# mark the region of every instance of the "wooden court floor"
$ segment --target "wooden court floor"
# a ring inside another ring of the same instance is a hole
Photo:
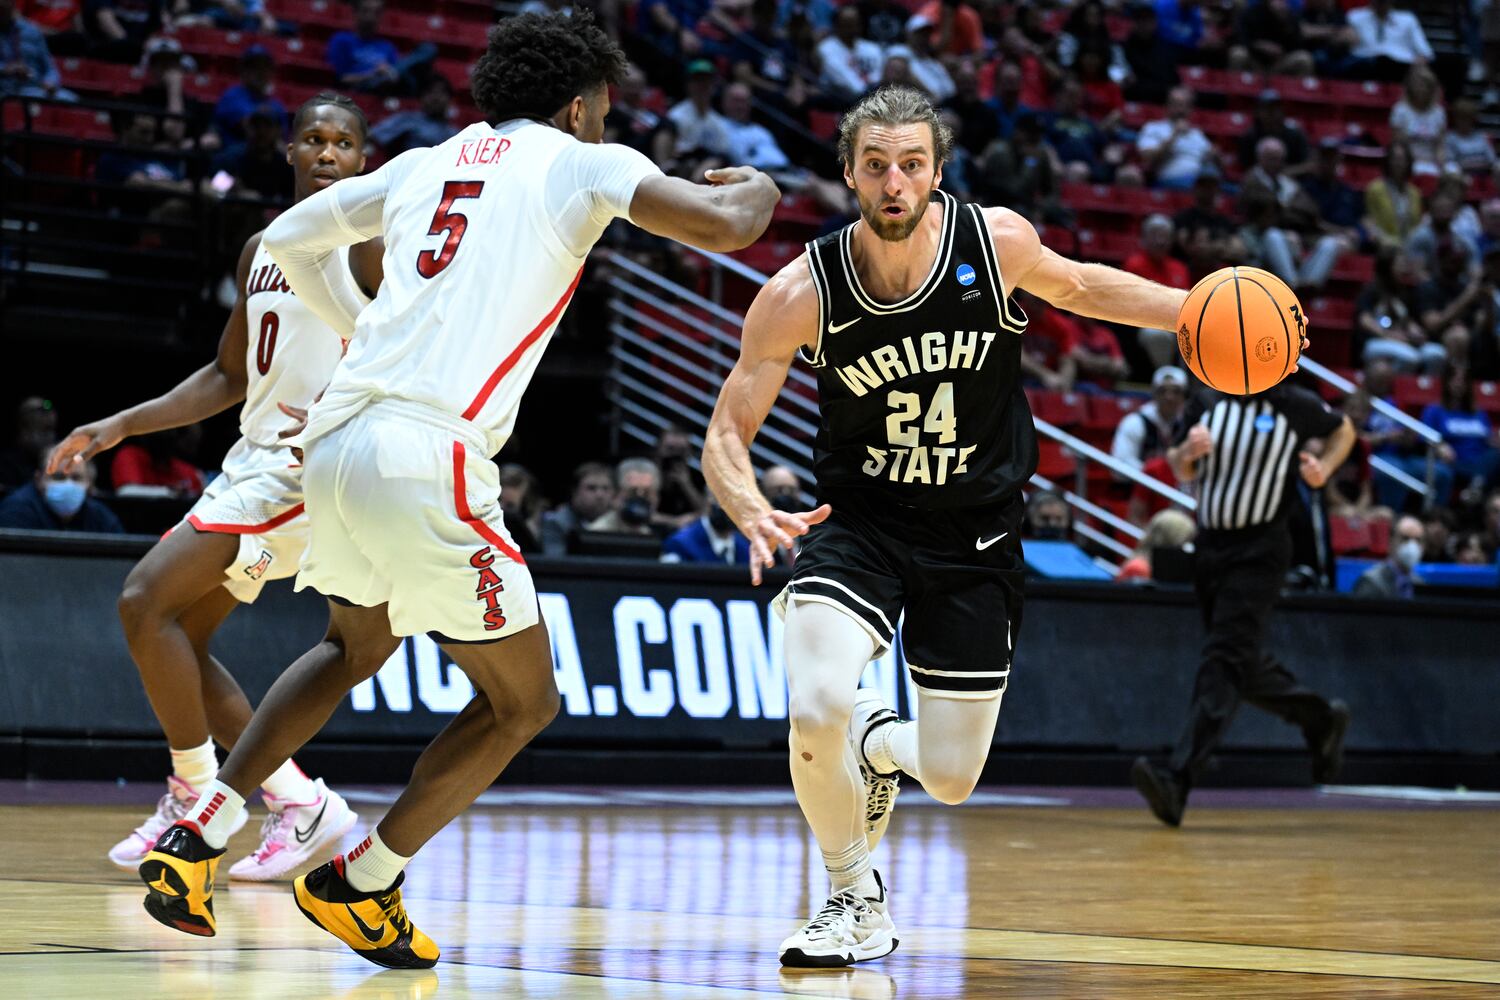
[[[904,793],[877,862],[889,882],[902,945],[891,957],[845,972],[779,970],[775,947],[825,894],[826,883],[799,816],[784,790],[515,790],[494,792],[424,850],[409,870],[406,898],[412,918],[444,948],[438,968],[422,973],[380,971],[306,923],[283,885],[234,885],[216,897],[220,936],[204,940],[173,933],[143,915],[140,884],[109,866],[104,851],[141,818],[152,788],[0,783],[0,918],[7,933],[0,951],[0,998],[400,998],[764,998],[777,996],[879,998],[1500,997],[1500,803],[1443,805],[1312,792],[1199,793],[1181,831],[1160,828],[1125,791],[998,789],[959,809],[941,808]],[[390,797],[384,790],[349,793],[364,820],[378,819]],[[260,809],[229,847],[231,859],[253,848]]]

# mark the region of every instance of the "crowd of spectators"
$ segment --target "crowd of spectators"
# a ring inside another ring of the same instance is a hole
[[[1077,214],[1063,195],[1070,183],[1175,194],[1174,209],[1144,217],[1134,249],[1121,254],[1126,269],[1180,289],[1231,261],[1271,269],[1309,299],[1321,294],[1350,255],[1374,256],[1373,276],[1356,298],[1351,327],[1364,387],[1342,405],[1361,416],[1366,465],[1331,488],[1335,508],[1361,516],[1416,509],[1395,481],[1368,473],[1370,455],[1425,479],[1426,451],[1369,404],[1389,397],[1393,377],[1420,372],[1442,379],[1443,395],[1421,418],[1443,436],[1434,471],[1436,492],[1457,504],[1449,558],[1497,542],[1475,517],[1497,482],[1494,431],[1471,401],[1473,380],[1500,377],[1500,197],[1470,204],[1470,191],[1498,188],[1500,161],[1479,117],[1500,93],[1462,97],[1466,78],[1484,83],[1483,66],[1500,64],[1489,8],[1481,8],[1469,67],[1435,54],[1416,16],[1383,0],[1352,7],[1337,0],[1077,2],[1069,6],[931,0],[646,0],[631,8],[600,0],[588,5],[631,54],[632,66],[613,96],[606,138],[633,146],[682,177],[731,161],[758,165],[824,217],[825,232],[854,218],[855,207],[824,137],[837,112],[876,86],[900,81],[928,92],[956,132],[956,145],[942,183],[955,196],[1012,207],[1048,232],[1070,232]],[[282,153],[290,118],[271,39],[299,32],[257,0],[0,0],[0,93],[70,98],[49,52],[133,63],[143,68],[142,113],[114,115],[119,148],[100,157],[95,176],[162,195],[157,213],[179,212],[186,199],[236,192],[278,202],[290,197],[291,177]],[[690,463],[688,436],[673,430],[646,456],[579,467],[560,506],[524,468],[506,466],[502,500],[524,547],[557,554],[604,533],[659,540],[669,558],[735,561],[743,555]],[[1029,384],[1051,391],[1107,392],[1149,382],[1151,400],[1120,424],[1113,451],[1128,464],[1169,479],[1159,456],[1188,391],[1171,331],[1128,330],[1068,315],[1020,293],[1031,324],[1022,364]],[[372,119],[371,150],[381,158],[442,141],[464,126],[461,82],[438,72],[434,41],[398,43],[384,31],[383,0],[355,0],[324,49],[326,84],[391,99],[393,112]],[[1400,83],[1383,150],[1369,127],[1313,141],[1274,88],[1261,92],[1232,142],[1204,131],[1198,105],[1222,101],[1187,84],[1193,67]],[[195,68],[175,32],[196,23],[247,32],[236,82],[211,102],[186,97],[183,80]],[[141,485],[190,497],[195,484],[169,468],[191,446],[160,440],[117,454],[110,466],[117,492],[121,468],[139,470]],[[1141,525],[1171,524],[1152,494],[1135,492],[1129,518]],[[190,150],[212,156],[209,174],[196,183],[184,163]],[[1045,502],[1028,530],[1050,533],[1058,526]],[[1372,163],[1379,153],[1379,172],[1362,184],[1351,165]],[[523,9],[563,9],[557,0],[534,0]],[[1130,118],[1128,101],[1156,110]]]

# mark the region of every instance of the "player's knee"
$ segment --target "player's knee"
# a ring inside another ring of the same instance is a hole
[[[792,750],[802,752],[812,752],[812,748],[820,748],[827,752],[829,748],[842,743],[853,709],[853,689],[844,694],[828,688],[816,688],[811,691],[800,693],[792,698],[789,708]]]
[[[339,649],[346,670],[352,683],[358,683],[375,676],[388,660],[401,641],[391,637],[384,637],[380,640],[362,639],[352,639],[335,635],[324,640]]]
[[[137,634],[145,628],[154,620],[160,617],[159,610],[150,586],[132,574],[126,581],[117,603],[118,612],[127,637]]]
[[[561,709],[561,696],[555,685],[551,685],[526,705],[523,710],[522,726],[533,736],[539,733],[554,721]]]
[[[977,785],[983,766],[959,766],[944,770],[934,772],[923,764],[922,787],[931,797],[944,804],[957,805],[967,800]]]

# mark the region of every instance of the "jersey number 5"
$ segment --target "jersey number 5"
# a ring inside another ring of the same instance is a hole
[[[424,250],[417,256],[417,269],[423,278],[431,279],[438,275],[452,262],[468,225],[468,219],[464,214],[451,210],[455,200],[479,197],[485,183],[481,181],[450,181],[445,183],[441,200],[430,225],[429,235],[434,236],[445,233],[444,241],[439,251]]]

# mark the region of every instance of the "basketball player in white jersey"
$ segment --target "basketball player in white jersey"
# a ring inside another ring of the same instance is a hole
[[[559,704],[548,637],[528,570],[502,521],[494,455],[509,437],[523,392],[580,279],[586,256],[612,219],[623,218],[654,234],[722,252],[749,245],[765,230],[780,194],[769,179],[748,167],[710,173],[710,186],[666,177],[649,160],[627,147],[600,144],[610,85],[625,71],[625,57],[585,12],[511,17],[491,30],[487,51],[473,70],[473,95],[485,118],[439,146],[407,152],[371,175],[342,184],[293,208],[269,228],[264,241],[300,298],[350,340],[346,357],[311,412],[301,441],[310,539],[297,582],[331,599],[330,634],[277,680],[224,766],[185,820],[168,829],[140,867],[152,916],[178,929],[212,928],[212,878],[235,812],[256,783],[317,732],[352,686],[376,673],[404,635],[431,634],[464,671],[478,693],[421,755],[406,790],[360,847],[293,882],[296,903],[309,918],[371,962],[392,967],[431,967],[440,951],[405,915],[400,889],[409,858],[491,784],[512,756],[555,717]],[[337,249],[380,236],[385,238],[384,284],[368,309],[341,277]]]
[[[898,943],[883,886],[869,859],[888,823],[899,771],[915,776],[937,800],[955,805],[969,797],[987,760],[1006,683],[1021,610],[1020,490],[1037,466],[1034,426],[1020,383],[1020,345],[1027,318],[1009,298],[1020,287],[1063,309],[1128,326],[1172,329],[1185,294],[1109,267],[1066,260],[1042,246],[1031,223],[1008,209],[961,205],[938,189],[952,138],[925,97],[909,88],[891,86],[862,100],[842,118],[839,152],[862,219],[816,242],[763,286],[745,318],[740,359],[722,389],[706,438],[703,469],[715,495],[752,544],[752,582],[778,549],[806,535],[784,601],[792,780],[831,877],[832,893],[826,904],[779,948],[785,966],[842,966],[887,955]],[[818,372],[821,421],[814,458],[820,508],[803,514],[775,511],[758,489],[748,450],[799,352]],[[901,615],[904,653],[918,694],[919,722],[901,722],[873,690],[857,688],[868,662],[891,645]]]
[[[180,524],[146,555],[127,578],[119,605],[127,641],[171,751],[173,772],[155,813],[108,852],[111,862],[133,872],[165,829],[182,816],[218,772],[214,742],[231,749],[251,718],[251,708],[238,683],[208,649],[213,633],[237,605],[254,602],[266,582],[294,575],[308,536],[298,465],[278,434],[290,421],[277,406],[305,408],[327,383],[342,354],[342,340],[293,293],[256,233],[245,243],[236,271],[238,295],[222,335],[216,359],[161,396],[72,431],[52,452],[47,467],[54,472],[86,460],[130,437],[198,422],[241,402],[240,439],[224,457],[223,470]],[[288,758],[266,777],[261,786],[268,811],[258,849],[232,866],[230,877],[259,881],[281,877],[308,860],[321,857],[358,819],[339,795],[310,779]],[[296,114],[286,158],[293,168],[297,201],[361,171],[368,124],[358,106],[342,95],[323,92],[305,103]],[[355,299],[373,296],[381,281],[379,241],[340,252],[339,276]],[[231,820],[235,829],[245,824],[246,812],[237,808]]]

